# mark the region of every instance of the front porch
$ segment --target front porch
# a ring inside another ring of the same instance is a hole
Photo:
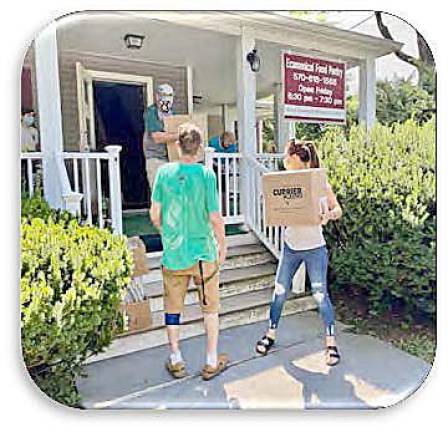
[[[284,228],[266,226],[261,180],[264,173],[278,170],[285,142],[295,134],[294,123],[284,120],[280,56],[283,50],[335,59],[360,70],[360,119],[368,129],[373,123],[375,116],[375,58],[396,50],[399,45],[389,41],[265,13],[174,13],[81,14],[51,25],[38,35],[33,51],[35,82],[42,152],[22,153],[23,183],[28,194],[32,195],[40,178],[44,196],[52,207],[65,209],[79,216],[85,223],[111,229],[115,234],[138,235],[145,238],[152,270],[145,282],[146,295],[150,300],[155,323],[149,333],[116,340],[105,356],[112,357],[165,343],[161,309],[161,277],[158,263],[160,242],[146,215],[149,191],[143,171],[141,146],[141,123],[122,131],[121,141],[106,141],[105,124],[98,101],[97,83],[106,83],[108,88],[117,84],[134,86],[136,101],[129,122],[143,109],[152,103],[154,83],[167,81],[174,84],[179,114],[205,113],[209,117],[208,134],[232,131],[237,135],[238,153],[220,153],[206,147],[204,163],[216,171],[220,210],[226,224],[230,247],[229,258],[222,268],[223,328],[264,320],[274,284],[275,264],[283,248]],[[314,308],[313,299],[304,293],[305,282],[303,265],[295,280],[294,294],[285,309],[290,314]],[[192,337],[202,333],[196,299],[192,294],[188,300],[183,338]],[[275,153],[262,153],[260,123],[267,114],[275,120]],[[125,49],[121,36],[130,28],[145,34],[149,42],[139,52]],[[252,70],[246,56],[255,48],[260,54],[262,67],[258,73]],[[142,197],[137,205],[128,197],[133,183]],[[130,113],[117,102],[118,117],[124,117]],[[116,38],[104,39],[101,34],[114,34]],[[271,97],[272,105],[261,102]]]
[[[400,45],[390,41],[288,18],[271,13],[190,13],[170,12],[79,14],[50,25],[39,34],[28,60],[31,64],[35,83],[35,103],[38,108],[42,153],[21,154],[26,164],[27,189],[32,194],[37,164],[41,164],[43,194],[50,205],[79,213],[83,219],[100,227],[110,226],[117,234],[123,233],[123,208],[125,206],[130,148],[126,142],[107,146],[101,139],[101,124],[95,99],[95,83],[107,82],[143,85],[144,104],[152,104],[154,83],[166,80],[175,86],[178,113],[203,112],[209,116],[209,134],[228,130],[236,132],[240,152],[232,154],[206,152],[205,163],[216,168],[222,213],[227,225],[243,224],[251,230],[276,257],[280,252],[282,240],[282,229],[264,227],[262,201],[259,180],[264,171],[278,169],[277,161],[288,138],[294,135],[294,123],[283,119],[280,55],[283,50],[344,61],[347,68],[360,68],[359,98],[360,102],[359,118],[369,128],[375,117],[375,58],[396,50]],[[275,143],[278,154],[263,154],[260,150],[260,121],[269,114],[275,121]],[[121,37],[130,28],[148,39],[140,51],[130,51],[125,48]],[[261,70],[257,73],[252,71],[246,56],[255,46],[261,58]],[[266,98],[272,98],[272,112],[266,115]],[[110,34],[118,37],[105,39],[100,34]],[[136,187],[143,188],[141,180]]]

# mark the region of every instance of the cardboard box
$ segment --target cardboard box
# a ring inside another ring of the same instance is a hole
[[[265,225],[274,226],[314,225],[320,223],[320,214],[323,210],[326,200],[325,194],[326,184],[326,169],[319,168],[294,171],[284,171],[264,174],[262,179],[264,199],[265,217]]]
[[[127,330],[121,335],[126,335],[131,334],[137,332],[148,330],[152,327],[152,317],[150,307],[149,299],[143,301],[132,303],[122,305],[122,310],[127,318]]]
[[[146,252],[146,248],[144,242],[137,236],[128,238],[127,243],[128,247],[132,253],[133,259],[133,265],[131,277],[135,278],[149,273],[149,267],[147,261]]]
[[[164,120],[165,131],[170,132],[178,132],[180,126],[185,123],[192,123],[197,126],[201,130],[203,138],[203,145],[199,155],[199,161],[202,161],[204,158],[204,147],[208,140],[208,129],[207,114],[198,113],[190,115],[176,115],[165,117]],[[168,158],[170,162],[175,161],[179,159],[179,154],[178,149],[175,143],[171,143],[167,145],[168,153]]]

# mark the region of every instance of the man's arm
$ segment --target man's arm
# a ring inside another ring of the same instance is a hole
[[[153,141],[157,144],[163,144],[175,142],[178,138],[178,133],[176,132],[167,132],[161,131],[159,132],[151,132],[151,134]]]
[[[223,264],[226,258],[227,249],[225,235],[225,228],[223,219],[220,213],[215,211],[209,214],[209,220],[211,224],[214,234],[218,244],[219,264]]]
[[[150,210],[150,217],[152,222],[156,228],[160,230],[161,222],[161,206],[159,202],[152,202],[152,204]]]

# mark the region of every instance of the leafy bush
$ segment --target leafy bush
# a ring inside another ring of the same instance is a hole
[[[377,313],[397,307],[413,314],[433,315],[435,311],[435,289],[436,285],[435,264],[436,220],[435,175],[435,127],[434,119],[420,126],[415,122],[410,120],[402,124],[396,124],[391,127],[376,125],[367,137],[363,127],[352,127],[348,139],[340,128],[329,129],[318,144],[323,164],[328,169],[330,181],[344,211],[344,215],[338,222],[329,224],[325,229],[331,252],[331,275],[334,279],[335,286],[341,288],[347,284],[363,287],[367,290],[371,313]]]
[[[124,291],[130,279],[131,259],[124,238],[112,235],[109,231],[87,226],[80,226],[75,220],[54,222],[50,216],[47,221],[39,218],[23,218],[21,228],[21,273],[20,292],[22,348],[24,361],[32,377],[40,388],[55,400],[72,406],[78,403],[75,381],[81,370],[81,366],[88,356],[99,352],[110,343],[114,335],[122,330],[123,322],[120,306]],[[37,213],[45,215],[47,210],[38,206]]]
[[[22,194],[21,203],[21,214],[22,218],[27,220],[31,220],[35,218],[39,218],[46,221],[50,218],[54,221],[63,221],[67,223],[71,220],[77,219],[67,211],[56,209],[51,208],[48,204],[42,197],[39,191],[31,197]]]

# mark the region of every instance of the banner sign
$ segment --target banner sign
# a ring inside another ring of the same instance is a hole
[[[284,119],[313,123],[331,123],[344,124],[346,120],[345,97],[345,63],[284,52],[282,56],[283,69],[282,67],[284,98]]]

